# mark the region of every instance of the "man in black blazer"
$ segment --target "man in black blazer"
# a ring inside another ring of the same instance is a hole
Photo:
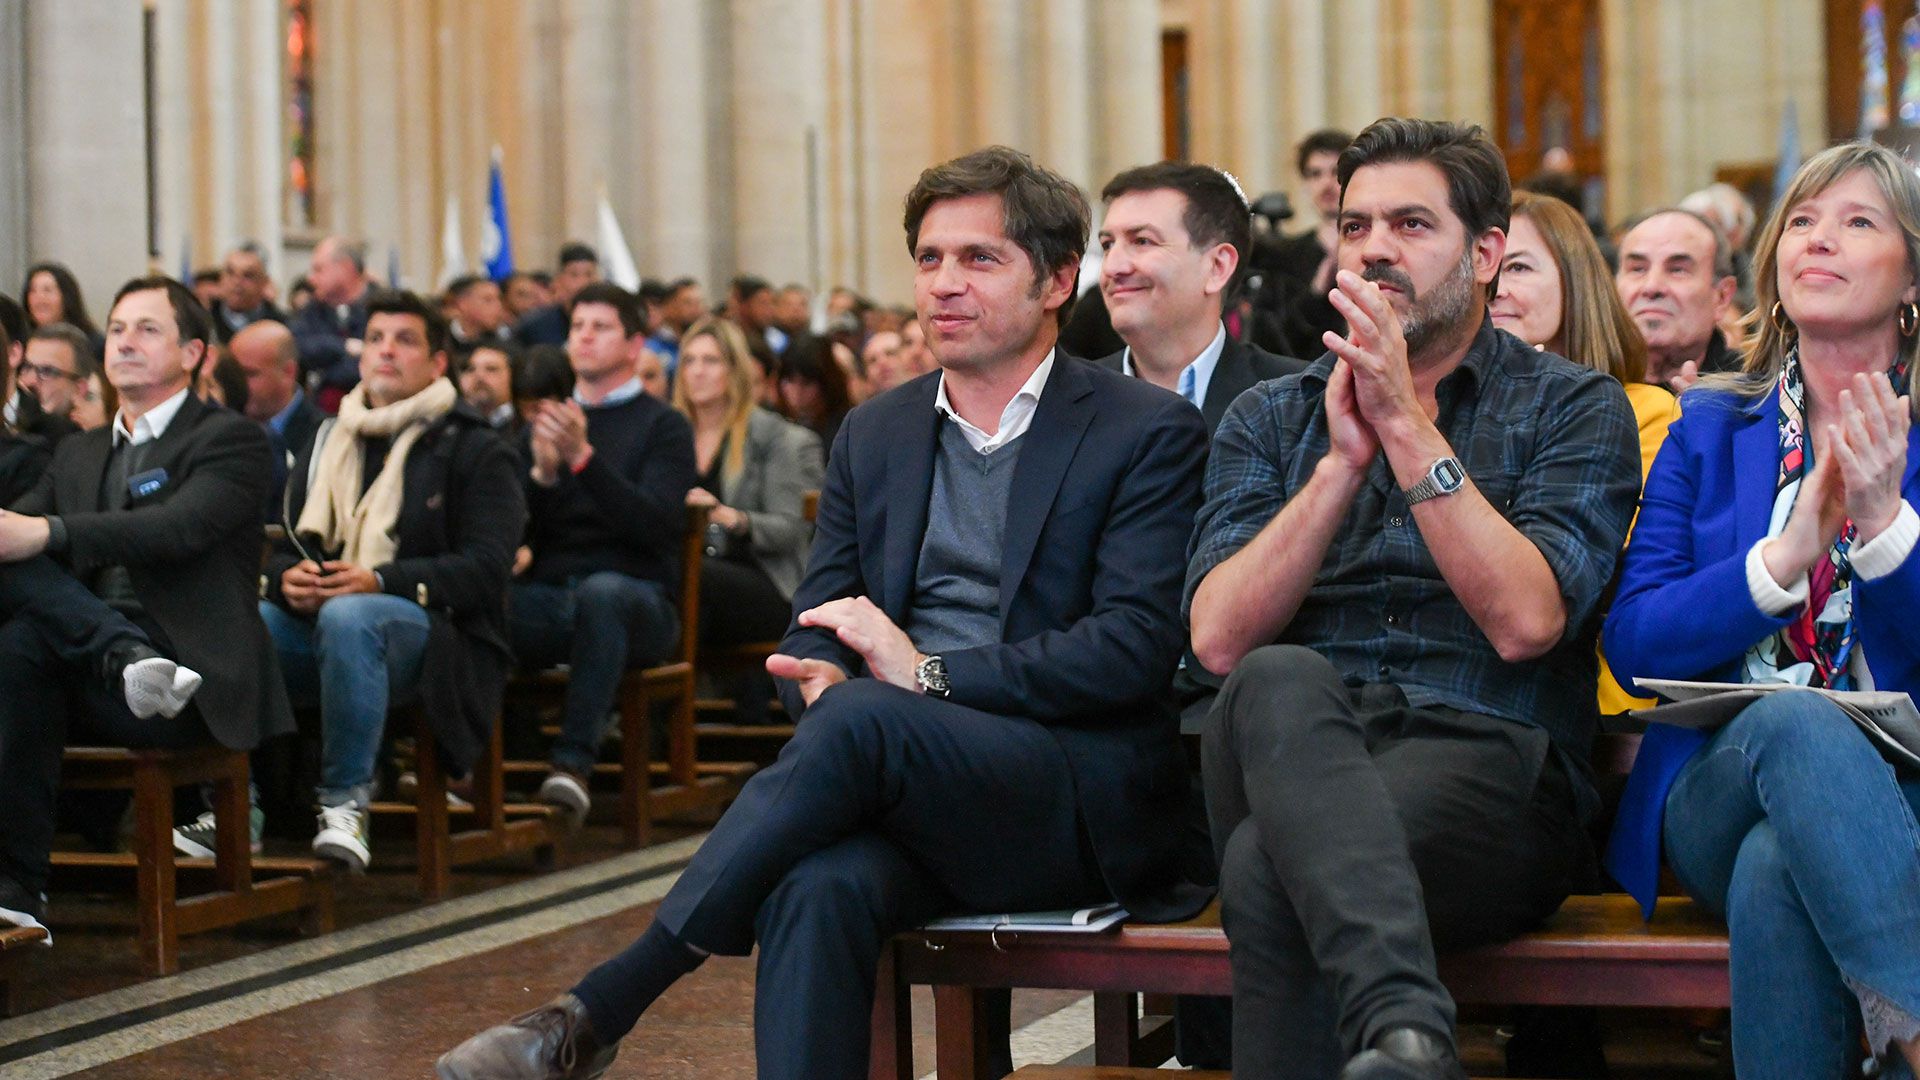
[[[1125,347],[1097,362],[1180,394],[1202,410],[1209,432],[1216,428],[1235,396],[1257,382],[1304,370],[1306,364],[1228,338],[1221,312],[1251,245],[1251,211],[1238,184],[1217,168],[1189,163],[1163,162],[1122,171],[1101,192],[1107,208],[1097,240],[1104,252],[1099,289]]]
[[[1079,907],[1115,897],[1142,919],[1181,918],[1198,909],[1206,894],[1179,881],[1175,857],[1187,781],[1166,686],[1185,638],[1177,609],[1178,571],[1197,501],[1207,438],[1191,405],[1055,351],[1060,313],[1069,303],[1091,215],[1077,188],[1015,151],[993,147],[926,170],[906,202],[918,314],[941,366],[850,413],[830,458],[810,567],[795,597],[796,620],[769,670],[784,680],[798,733],[773,766],[755,776],[688,866],[644,937],[547,1008],[473,1038],[440,1061],[443,1078],[596,1076],[648,1003],[706,954],[759,952],[758,1076],[864,1077],[877,953],[888,935],[942,913]]]
[[[205,405],[189,392],[190,377],[212,337],[208,316],[185,285],[155,276],[130,281],[113,300],[107,327],[107,376],[120,393],[121,411],[107,427],[65,439],[38,487],[0,517],[0,562],[14,563],[49,553],[149,636],[156,649],[205,676],[193,706],[173,717],[136,718],[126,701],[56,651],[19,617],[0,624],[0,791],[6,790],[8,812],[0,817],[0,892],[12,885],[36,902],[45,883],[62,746],[71,741],[145,747],[186,746],[213,741],[243,751],[293,728],[278,665],[255,607],[261,539],[258,513],[269,472],[267,441],[258,427],[237,414]]]
[[[1101,193],[1107,207],[1097,240],[1104,252],[1099,289],[1125,347],[1098,363],[1181,395],[1200,408],[1211,434],[1235,398],[1255,383],[1304,370],[1305,363],[1230,338],[1221,319],[1226,297],[1232,293],[1251,246],[1251,210],[1239,185],[1219,169],[1199,164],[1164,162],[1127,169],[1110,180]],[[1222,1070],[1230,1066],[1230,1012],[1223,999],[1208,1003],[1182,997],[1176,1007],[1176,1051],[1184,1065]],[[1197,733],[1221,681],[1189,659],[1174,679],[1175,693],[1183,708],[1182,729]],[[1196,798],[1189,823],[1190,877],[1210,883],[1217,878],[1204,813]]]
[[[512,559],[527,519],[517,456],[478,414],[462,404],[447,374],[449,330],[438,312],[412,293],[379,289],[369,294],[360,382],[342,398],[339,416],[322,427],[291,472],[287,490],[289,537],[268,558],[260,610],[290,676],[290,688],[302,705],[318,704],[324,729],[314,853],[363,871],[371,859],[367,842],[374,775],[389,704],[416,695],[432,724],[442,759],[456,776],[466,774],[494,731],[511,657],[506,638],[505,597]]]

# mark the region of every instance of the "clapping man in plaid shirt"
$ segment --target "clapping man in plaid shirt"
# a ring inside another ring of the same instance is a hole
[[[1494,327],[1486,314],[1504,252],[1511,189],[1502,156],[1478,127],[1385,118],[1366,129],[1340,157],[1339,272],[1330,298],[1349,326],[1304,373],[1260,384],[1234,402],[1216,436],[1187,584],[1192,643],[1201,664],[1229,678],[1209,720],[1202,763],[1234,973],[1234,1071],[1255,1075],[1465,1078],[1455,1053],[1453,1003],[1436,976],[1435,950],[1507,939],[1549,915],[1594,866],[1586,825],[1598,802],[1584,760],[1596,724],[1594,631],[1638,493],[1635,420],[1620,386],[1594,370],[1533,349]]]

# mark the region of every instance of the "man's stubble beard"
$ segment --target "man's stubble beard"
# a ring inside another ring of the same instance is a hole
[[[1384,266],[1368,267],[1361,276],[1367,281],[1384,281],[1399,288],[1411,298],[1410,308],[1401,317],[1401,327],[1409,358],[1416,358],[1433,344],[1456,336],[1475,313],[1476,292],[1480,287],[1474,276],[1472,249],[1467,248],[1454,270],[1424,294],[1417,292],[1410,278],[1399,270]]]

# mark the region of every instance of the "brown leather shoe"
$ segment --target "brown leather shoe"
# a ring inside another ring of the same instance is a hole
[[[602,1047],[593,1033],[583,1004],[571,994],[566,994],[541,1007],[475,1035],[439,1058],[435,1068],[441,1080],[594,1080],[606,1073],[617,1053],[617,1044]]]

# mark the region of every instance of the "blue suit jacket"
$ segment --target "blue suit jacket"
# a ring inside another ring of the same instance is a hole
[[[1645,678],[1739,681],[1741,660],[1749,648],[1788,623],[1792,615],[1770,616],[1757,609],[1746,581],[1745,560],[1752,545],[1767,536],[1779,477],[1777,389],[1757,404],[1717,392],[1689,392],[1647,479],[1639,517],[1624,560],[1620,588],[1604,628],[1605,652],[1620,679]],[[1711,733],[1655,724],[1647,731],[1621,804],[1607,858],[1607,867],[1650,916],[1656,891],[1665,800],[1677,773]],[[1856,632],[1877,688],[1914,693],[1920,686],[1920,603],[1920,558],[1910,557],[1890,575],[1874,581],[1854,581]],[[1920,425],[1911,429],[1902,491],[1909,504],[1920,504]]]
[[[1200,500],[1208,437],[1200,412],[1177,395],[1058,353],[1015,466],[1001,557],[999,641],[943,654],[955,703],[990,713],[1027,717],[1049,726],[1070,762],[1083,819],[1108,885],[1132,913],[1148,920],[1187,918],[1205,902],[1205,892],[1180,883],[1177,869],[1188,781],[1169,684],[1186,642],[1180,604],[1187,541]],[[898,625],[908,625],[928,511],[940,420],[934,404],[940,374],[934,371],[873,399],[846,416],[829,457],[809,566],[793,600],[796,613],[842,597],[866,595]],[[780,649],[789,655],[828,660],[859,676],[864,662],[830,632],[793,624]],[[782,686],[791,713],[800,715],[799,700],[790,683]]]

